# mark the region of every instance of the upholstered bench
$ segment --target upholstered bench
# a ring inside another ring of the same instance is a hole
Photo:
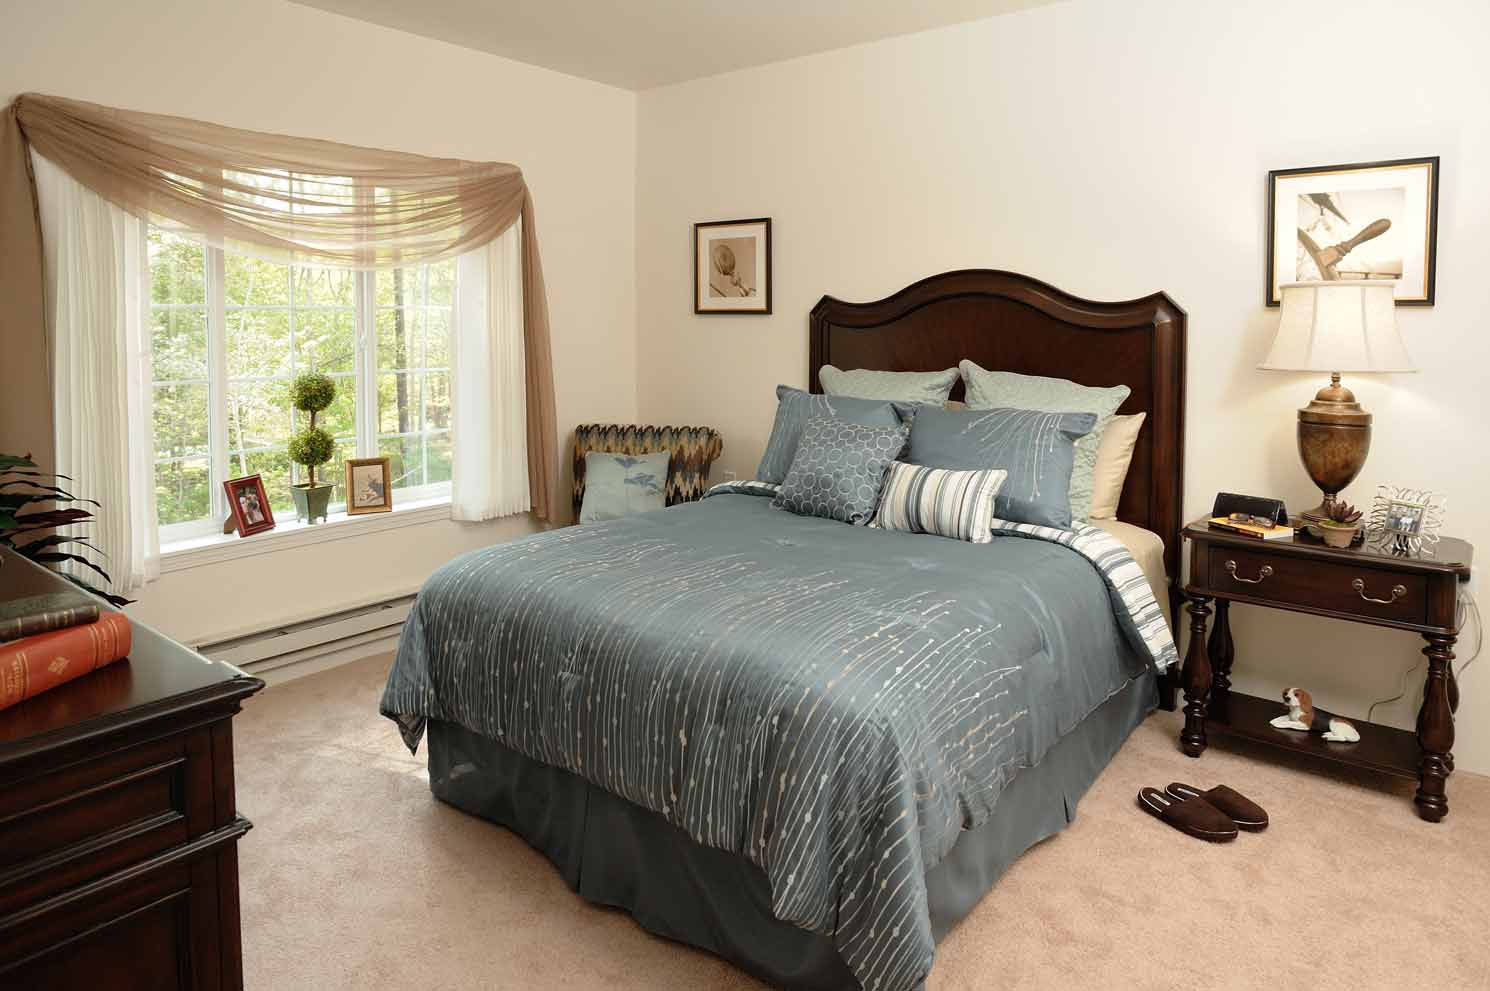
[[[641,455],[666,451],[670,454],[668,474],[665,485],[665,505],[670,506],[699,499],[706,489],[711,465],[722,452],[722,437],[710,427],[603,424],[583,424],[575,428],[573,452],[573,501],[574,519],[579,518],[584,496],[586,454],[592,452]]]

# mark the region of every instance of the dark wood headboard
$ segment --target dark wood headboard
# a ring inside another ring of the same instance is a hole
[[[894,371],[930,371],[954,367],[964,357],[988,369],[1070,379],[1089,386],[1128,385],[1132,391],[1119,413],[1147,412],[1119,506],[1118,519],[1156,532],[1165,542],[1167,574],[1177,579],[1182,518],[1186,317],[1184,311],[1163,293],[1123,302],[1097,302],[1078,298],[1028,276],[996,270],[961,270],[930,276],[874,303],[849,303],[825,295],[810,313],[810,390],[821,392],[818,371],[823,365]],[[962,382],[958,381],[951,398],[962,399]]]

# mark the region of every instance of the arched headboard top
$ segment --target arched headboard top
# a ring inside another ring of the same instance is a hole
[[[810,313],[810,390],[820,392],[819,370],[823,365],[893,371],[933,371],[953,367],[966,358],[987,369],[1067,379],[1090,386],[1127,385],[1132,391],[1119,414],[1148,413],[1136,445],[1117,518],[1157,533],[1166,545],[1165,561],[1171,580],[1178,576],[1183,476],[1186,312],[1162,292],[1128,301],[1094,301],[1080,298],[1029,276],[998,270],[965,269],[930,276],[878,301],[853,304],[825,295]],[[962,399],[961,380],[951,398]]]

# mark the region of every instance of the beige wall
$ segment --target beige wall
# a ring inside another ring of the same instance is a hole
[[[1481,545],[1482,567],[1490,567],[1489,462],[1482,437],[1490,421],[1485,375],[1490,363],[1490,115],[1486,115],[1490,5],[1478,2],[1324,4],[1151,2],[1068,3],[646,92],[640,98],[638,190],[639,408],[643,421],[714,424],[726,437],[722,467],[751,477],[771,425],[775,383],[806,384],[806,313],[822,294],[871,301],[938,270],[981,265],[1027,272],[1088,298],[1131,298],[1162,288],[1188,310],[1190,341],[1186,510],[1199,516],[1219,489],[1274,494],[1301,508],[1312,498],[1293,446],[1293,413],[1320,385],[1320,376],[1257,372],[1277,316],[1262,305],[1264,177],[1270,168],[1441,154],[1438,306],[1398,311],[1420,374],[1357,378],[1351,384],[1376,419],[1373,456],[1347,497],[1367,502],[1379,481],[1438,488],[1449,494],[1447,529]],[[1361,717],[1371,700],[1392,696],[1421,643],[1408,635],[1237,607],[1240,687],[1271,693],[1292,682],[1309,686],[1324,706]],[[774,217],[774,317],[694,317],[690,302],[690,225],[697,220]],[[1490,660],[1482,660],[1466,678],[1459,728],[1459,767],[1490,772]],[[1376,716],[1411,726],[1420,674],[1402,702],[1380,708]]]
[[[432,155],[513,162],[523,169],[535,197],[552,318],[558,418],[562,444],[577,421],[635,418],[634,174],[636,97],[633,93],[275,0],[54,1],[8,5],[0,41],[0,100],[30,90],[245,127]],[[283,622],[369,598],[409,591],[454,553],[500,540],[527,528],[522,520],[476,525],[439,522],[168,575],[142,592],[132,614],[188,641]]]

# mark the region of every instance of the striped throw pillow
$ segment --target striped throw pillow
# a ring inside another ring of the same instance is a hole
[[[1003,469],[960,470],[929,467],[897,462],[892,465],[883,487],[875,522],[880,528],[938,535],[976,543],[990,543],[994,499],[1009,474]]]

